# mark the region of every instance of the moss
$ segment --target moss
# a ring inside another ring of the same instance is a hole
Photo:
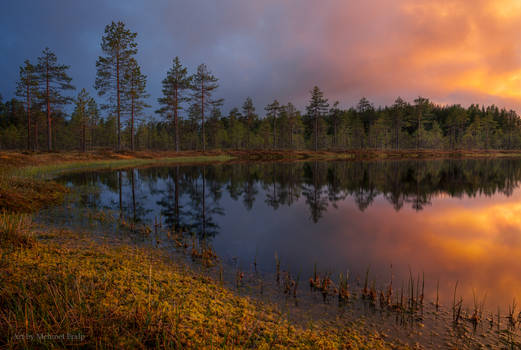
[[[197,274],[188,268],[172,261],[165,253],[125,245],[105,246],[68,232],[60,232],[60,244],[51,241],[37,242],[31,247],[9,253],[3,253],[0,281],[0,342],[10,347],[31,347],[40,346],[52,348],[70,346],[131,348],[139,347],[208,348],[311,348],[382,349],[390,347],[377,334],[364,336],[356,330],[315,323],[313,329],[305,329],[288,321],[273,306],[256,302],[249,298],[236,295],[211,279]],[[56,337],[38,339],[37,334],[63,335],[78,335],[73,339]],[[34,335],[31,339],[19,335]]]

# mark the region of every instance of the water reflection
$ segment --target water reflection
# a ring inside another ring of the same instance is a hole
[[[81,207],[119,209],[121,216],[135,221],[150,222],[160,215],[167,226],[175,228],[184,227],[204,238],[210,238],[219,256],[238,259],[243,268],[248,268],[255,255],[261,269],[273,271],[274,251],[280,256],[284,267],[304,276],[310,275],[315,261],[322,269],[335,272],[350,269],[353,275],[363,276],[366,267],[371,266],[371,277],[383,283],[389,279],[391,263],[395,275],[407,277],[409,266],[416,272],[425,271],[427,290],[431,295],[438,279],[446,301],[457,279],[464,297],[471,300],[473,287],[480,293],[488,292],[488,303],[506,305],[521,289],[520,279],[521,267],[517,262],[521,256],[521,193],[518,188],[521,177],[521,160],[499,160],[465,160],[285,163],[243,163],[212,166],[177,166],[70,175],[61,179],[73,186],[91,186],[98,189],[85,194],[78,203]]]

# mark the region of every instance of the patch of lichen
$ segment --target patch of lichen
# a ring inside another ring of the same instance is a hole
[[[201,275],[158,250],[139,248],[124,244],[104,245],[71,233],[42,234],[32,246],[11,251],[3,250],[0,263],[0,343],[16,348],[85,346],[90,347],[140,348],[145,347],[186,348],[270,348],[355,349],[360,348],[381,349],[389,347],[377,334],[363,336],[354,329],[315,324],[311,330],[289,322],[273,305],[262,304],[249,298],[237,295],[210,278]],[[81,338],[37,338],[38,334],[62,335],[80,334]],[[33,335],[32,339],[22,335]],[[59,242],[52,237],[59,237]]]

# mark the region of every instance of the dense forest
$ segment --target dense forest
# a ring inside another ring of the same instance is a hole
[[[131,31],[121,22],[106,25],[101,41],[102,55],[96,61],[97,73],[94,86],[98,93],[97,100],[83,88],[77,94],[68,73],[70,66],[60,63],[56,55],[47,47],[34,63],[27,59],[20,67],[20,75],[16,90],[16,98],[4,101],[0,98],[0,149],[39,151],[109,148],[116,150],[144,150],[273,149],[302,150],[393,149],[521,149],[521,122],[516,112],[493,106],[481,106],[474,104],[466,108],[459,105],[437,105],[421,96],[410,103],[398,97],[391,106],[377,107],[364,97],[353,107],[346,109],[339,108],[339,102],[330,103],[321,90],[315,86],[311,91],[305,111],[300,111],[290,102],[282,103],[275,99],[261,111],[257,111],[252,97],[246,97],[243,104],[224,114],[221,109],[223,100],[216,97],[219,86],[218,80],[205,64],[200,64],[192,75],[176,56],[163,81],[153,83],[162,84],[162,96],[157,98],[159,109],[155,111],[147,104],[147,78],[136,59],[137,49],[137,34]]]

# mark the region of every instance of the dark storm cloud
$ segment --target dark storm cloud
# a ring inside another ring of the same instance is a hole
[[[330,0],[275,0],[99,1],[7,1],[0,15],[0,37],[2,44],[2,55],[0,92],[5,97],[13,96],[19,65],[27,58],[34,60],[46,45],[56,52],[61,62],[71,65],[71,73],[78,88],[86,87],[94,94],[95,61],[101,53],[99,45],[104,26],[112,21],[124,21],[131,30],[138,32],[139,53],[138,59],[149,78],[148,87],[153,105],[160,94],[160,83],[174,56],[178,55],[193,73],[199,63],[205,62],[220,80],[218,95],[226,99],[225,110],[240,105],[247,96],[252,96],[258,109],[275,98],[282,102],[292,101],[302,108],[313,85],[320,85],[331,100],[340,100],[344,106],[353,105],[361,96],[369,96],[377,105],[391,103],[398,94],[412,100],[416,95],[425,95],[440,103],[496,103],[511,108],[520,107],[521,93],[520,46],[517,39],[521,18],[521,7],[516,0],[372,0],[364,1]]]

